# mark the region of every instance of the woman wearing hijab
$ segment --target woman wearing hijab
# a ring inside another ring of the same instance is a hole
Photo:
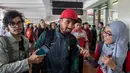
[[[113,22],[109,25],[106,26],[103,32],[104,40],[104,44],[102,48],[101,53],[98,60],[96,60],[90,56],[89,51],[85,50],[87,51],[83,51],[82,49],[81,53],[85,56],[84,57],[88,58],[88,60],[91,64],[97,66],[98,64],[98,69],[97,73],[126,73],[123,70],[123,65],[125,61],[127,55],[128,49],[128,45],[127,47],[128,41],[128,31],[126,26],[123,22],[119,21],[115,21]]]

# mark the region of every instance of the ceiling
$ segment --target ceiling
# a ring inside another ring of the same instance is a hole
[[[53,13],[51,13],[52,11],[51,3],[53,0],[0,0],[0,8],[2,8],[6,10],[17,10],[22,13],[24,14],[25,18],[27,18],[31,20],[31,21],[35,23],[39,21],[40,19],[49,20],[47,21],[52,20],[49,18],[54,18],[55,20],[55,17],[60,17],[58,16],[53,17],[55,16],[51,14]],[[84,2],[87,0],[55,0],[55,1],[73,1]]]

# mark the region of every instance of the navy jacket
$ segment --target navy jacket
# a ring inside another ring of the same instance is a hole
[[[37,49],[46,44],[49,44],[50,45],[50,50],[47,54],[45,58],[44,59],[44,64],[43,64],[45,69],[44,70],[45,73],[78,73],[78,58],[79,50],[76,45],[77,45],[77,41],[75,37],[71,34],[66,35],[68,36],[63,36],[59,31],[59,29],[55,29],[57,30],[52,30],[54,31],[54,35],[48,35],[47,37],[47,34],[49,34],[48,31],[43,32],[42,34],[39,38],[36,44],[36,49]],[[51,46],[50,43],[51,43],[52,43]]]

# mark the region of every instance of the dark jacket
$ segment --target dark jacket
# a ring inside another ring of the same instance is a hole
[[[90,44],[92,41],[92,34],[89,28],[85,29],[84,29],[87,35],[89,42]]]
[[[49,51],[44,59],[44,64],[43,64],[45,69],[44,70],[45,73],[78,73],[78,56],[79,50],[76,45],[77,45],[77,41],[75,37],[71,34],[66,35],[68,36],[63,36],[59,31],[59,29],[56,29],[54,33],[54,37],[56,37],[53,39],[56,41],[54,41],[52,45],[50,47],[50,51]],[[47,43],[52,43],[51,41],[54,40],[52,39],[50,38],[53,37],[53,36],[46,36],[48,33],[49,32],[43,32],[41,36],[39,38],[36,45],[36,49],[40,48],[41,46],[46,44]]]

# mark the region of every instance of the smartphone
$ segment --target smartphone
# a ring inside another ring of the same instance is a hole
[[[41,56],[42,56],[49,52],[50,50],[49,46],[45,45],[43,45],[40,49],[36,54],[36,55]]]
[[[81,50],[83,50],[83,48],[78,45],[76,46]]]

